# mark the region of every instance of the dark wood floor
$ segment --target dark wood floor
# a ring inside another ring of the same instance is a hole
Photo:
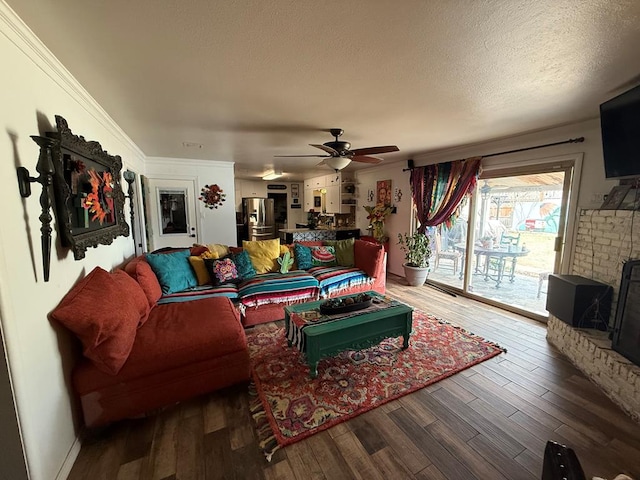
[[[506,347],[508,352],[415,393],[404,397],[276,452],[270,464],[259,452],[249,412],[246,386],[238,386],[169,408],[154,417],[121,422],[85,441],[68,480],[199,479],[422,479],[499,480],[540,479],[544,447],[547,440],[555,440],[575,448],[588,479],[594,474],[610,479],[622,471],[640,479],[640,428],[547,342],[545,326],[528,319],[460,297],[453,298],[428,287],[414,288],[403,286],[397,278],[391,277],[387,292],[419,309],[449,321]]]

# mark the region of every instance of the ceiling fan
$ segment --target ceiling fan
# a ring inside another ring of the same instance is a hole
[[[336,140],[320,144],[309,144],[312,146],[320,149],[327,153],[324,155],[293,155],[275,156],[278,157],[311,157],[326,158],[319,164],[325,164],[337,171],[343,169],[353,161],[364,163],[375,164],[381,163],[382,159],[369,155],[373,155],[399,151],[398,147],[394,145],[363,148],[355,149],[351,150],[351,143],[344,141],[339,141],[339,137],[344,133],[342,129],[335,128],[328,130]]]

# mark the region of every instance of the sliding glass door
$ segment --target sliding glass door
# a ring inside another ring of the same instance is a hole
[[[561,260],[572,165],[539,166],[490,172],[481,175],[476,190],[463,205],[459,216],[451,226],[443,225],[430,229],[433,254],[429,280],[489,303],[536,317],[547,317],[546,304],[546,290],[548,275],[559,270]]]

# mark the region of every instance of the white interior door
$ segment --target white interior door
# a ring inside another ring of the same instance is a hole
[[[179,180],[148,178],[146,195],[148,199],[148,220],[150,227],[148,234],[151,245],[149,250],[155,250],[167,247],[189,247],[198,242],[198,230],[196,210],[196,201],[194,180]]]

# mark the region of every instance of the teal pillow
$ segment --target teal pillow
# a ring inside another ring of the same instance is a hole
[[[336,240],[329,240],[322,242],[326,245],[333,246],[335,249],[337,264],[341,266],[350,267],[355,267],[355,238],[348,238],[350,239]]]
[[[295,243],[294,246],[295,262],[296,261],[298,269],[303,270],[307,270],[313,267],[311,254],[311,250],[309,247],[302,245],[298,243]]]
[[[335,248],[332,246],[314,246],[310,247],[311,252],[312,266],[321,266],[325,267],[332,266],[337,266],[337,262],[335,252]]]
[[[198,285],[198,280],[188,260],[190,253],[190,249],[169,253],[147,254],[146,259],[159,281],[163,294],[168,294],[182,291]]]
[[[257,273],[251,261],[248,251],[244,250],[241,252],[233,255],[233,262],[235,263],[238,275],[241,280],[249,279],[255,277]]]

